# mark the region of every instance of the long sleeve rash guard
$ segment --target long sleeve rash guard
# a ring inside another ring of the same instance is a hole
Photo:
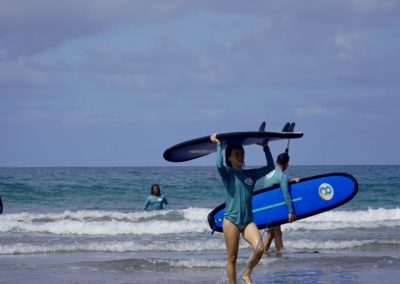
[[[266,176],[264,182],[264,188],[269,187],[275,185],[280,185],[286,205],[288,209],[289,213],[294,213],[291,198],[288,189],[288,178],[286,174],[281,169],[277,168],[274,169],[276,170],[274,170],[267,175]]]
[[[163,204],[167,205],[168,203],[167,198],[161,195],[160,196],[150,195],[146,198],[146,201],[143,207],[143,210],[159,210],[163,209]]]
[[[238,171],[232,168],[224,166],[223,163],[222,146],[218,142],[217,147],[216,163],[218,171],[222,179],[226,192],[226,204],[224,218],[239,226],[244,226],[253,221],[252,204],[252,195],[257,180],[261,178],[274,169],[274,162],[269,147],[264,147],[264,150],[267,162],[267,166],[261,168],[255,169]]]

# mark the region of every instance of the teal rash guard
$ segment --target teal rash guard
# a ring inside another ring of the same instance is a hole
[[[257,180],[261,178],[274,169],[274,162],[269,147],[264,147],[264,150],[267,161],[267,166],[261,168],[255,169],[238,171],[232,168],[223,165],[222,148],[221,144],[218,142],[217,147],[216,163],[218,171],[222,179],[226,192],[226,205],[223,217],[242,228],[253,221],[252,204],[252,195]]]
[[[279,168],[274,168],[276,169],[272,171],[267,175],[266,176],[264,182],[264,188],[270,187],[274,185],[280,185],[286,205],[288,209],[289,213],[294,213],[291,198],[288,189],[288,178],[284,171],[283,171]]]
[[[153,195],[149,195],[146,200],[143,210],[159,210],[163,209],[163,204],[168,205],[168,201],[167,201],[166,197],[162,196],[163,195],[157,196]]]

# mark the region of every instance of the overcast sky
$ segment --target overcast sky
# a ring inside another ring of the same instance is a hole
[[[163,151],[174,144],[216,132],[245,131],[256,130],[263,120],[267,121],[267,129],[278,132],[287,121],[295,121],[297,130],[304,132],[304,138],[291,141],[292,165],[400,164],[400,0],[384,0],[223,1],[157,0],[78,0],[61,1],[47,0],[0,0],[0,166],[127,166],[214,165],[215,155],[180,164],[173,164],[163,160]],[[247,148],[246,164],[265,164],[262,152],[256,145]],[[286,142],[272,142],[271,146],[274,156],[285,149]]]

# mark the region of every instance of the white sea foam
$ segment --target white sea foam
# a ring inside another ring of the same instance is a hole
[[[389,245],[400,246],[400,241],[396,240],[373,240],[369,239],[361,240],[325,240],[321,241],[315,240],[302,239],[294,241],[285,241],[285,246],[290,249],[299,250],[342,250],[358,248],[374,245],[375,246],[382,246]]]
[[[219,261],[215,260],[213,261],[202,259],[198,259],[180,260],[182,259],[174,260],[167,259],[159,260],[154,259],[152,260],[146,260],[149,262],[156,265],[164,264],[170,266],[174,267],[189,268],[210,268],[208,267],[217,268],[222,268],[226,267],[226,262],[225,260]]]
[[[329,211],[295,222],[287,226],[283,226],[283,230],[289,231],[304,230],[322,230],[355,229],[364,229],[391,228],[400,227],[400,208],[388,209],[380,208],[378,209],[370,209],[363,211]]]
[[[145,211],[133,212],[129,213],[110,211],[89,211],[85,210],[76,212],[66,211],[62,213],[46,213],[42,214],[28,213],[6,214],[2,216],[2,225],[0,228],[0,232],[18,232],[45,233],[61,235],[67,235],[71,234],[78,235],[140,235],[149,234],[153,235],[191,233],[197,233],[208,232],[209,228],[206,217],[210,209],[198,208],[190,208],[182,210]]]
[[[182,210],[184,218],[187,220],[199,222],[204,222],[204,220],[207,220],[207,217],[210,212],[210,209],[206,208],[187,208],[189,209],[184,209]]]
[[[225,259],[221,261],[216,260],[212,260],[202,259],[194,258],[196,259],[182,260],[181,259],[175,260],[151,260],[149,261],[155,264],[163,263],[168,264],[168,266],[188,268],[224,268],[226,267],[226,263]],[[264,258],[260,260],[259,265],[265,265],[273,263],[279,261],[276,259],[268,258]],[[242,265],[247,264],[248,260],[247,258],[242,258],[244,259],[239,258],[237,261],[237,265]]]
[[[118,220],[123,220],[136,221],[141,219],[145,219],[165,216],[171,212],[171,210],[147,211],[125,212],[111,211],[91,210],[87,210],[71,211],[67,210],[61,213],[30,213],[26,212],[11,214],[4,214],[2,217],[3,220],[12,220],[29,221],[52,220],[62,220],[66,219],[75,220],[99,220],[103,219]]]
[[[77,242],[66,244],[52,244],[46,243],[40,244],[16,243],[5,245],[0,245],[0,255],[31,254],[58,253],[64,253],[84,251],[89,252],[113,252],[117,253],[138,252],[182,252],[193,253],[197,251],[221,251],[224,255],[225,251],[225,245],[223,239],[213,239],[205,244],[199,241],[175,242],[170,242],[166,243],[158,242],[147,243],[132,241],[109,241],[99,242],[95,241],[87,243]],[[400,246],[400,241],[396,240],[343,240],[339,241],[333,240],[320,241],[304,239],[293,241],[285,241],[285,246],[288,251],[309,250],[344,250],[357,248],[361,248],[367,246]],[[251,251],[251,247],[243,241],[240,242],[240,250],[247,249]]]
[[[61,253],[82,251],[101,252],[115,252],[119,253],[132,252],[185,252],[208,251],[225,250],[224,242],[222,238],[210,240],[205,245],[204,241],[197,241],[175,242],[171,241],[167,242],[159,241],[145,242],[141,241],[107,241],[77,242],[66,244],[54,244],[46,243],[40,244],[20,243],[16,243],[5,245],[0,245],[0,255],[21,254]],[[248,245],[241,243],[241,248],[248,247]]]
[[[154,235],[211,232],[206,218],[211,209],[203,208],[187,208],[189,209],[176,210],[124,212],[110,211],[66,211],[62,213],[29,213],[3,214],[1,220],[0,233],[37,233],[61,235],[96,235],[107,236],[130,235]],[[283,230],[287,231],[316,230],[361,229],[395,228],[400,227],[400,208],[382,209],[370,209],[362,211],[330,211],[317,215],[283,226]]]
[[[57,220],[57,221],[37,223],[12,221],[4,222],[0,228],[0,232],[46,233],[60,235],[106,235],[110,236],[123,235],[138,235],[149,234],[153,235],[191,233],[200,233],[210,231],[207,223],[197,223],[189,221],[176,221],[172,222],[168,221],[153,221],[137,223],[122,221],[100,221],[91,222],[87,221],[63,220]]]

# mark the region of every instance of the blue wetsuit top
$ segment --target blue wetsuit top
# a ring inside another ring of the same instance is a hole
[[[163,204],[167,205],[168,203],[167,198],[161,195],[160,196],[150,195],[149,195],[146,200],[143,210],[158,210],[163,209]]]
[[[274,169],[274,162],[268,146],[264,148],[265,155],[267,160],[267,166],[257,169],[246,170],[238,171],[232,168],[223,165],[222,148],[221,144],[217,143],[217,149],[216,162],[218,171],[222,179],[226,192],[226,205],[224,213],[224,218],[241,227],[246,225],[253,221],[252,202],[252,195],[257,180],[261,178]]]
[[[266,176],[264,182],[264,188],[273,186],[274,185],[279,185],[282,190],[284,199],[289,212],[290,213],[294,213],[291,198],[288,189],[288,178],[284,171],[283,171],[279,168],[274,168],[276,169],[272,171],[267,175]]]

